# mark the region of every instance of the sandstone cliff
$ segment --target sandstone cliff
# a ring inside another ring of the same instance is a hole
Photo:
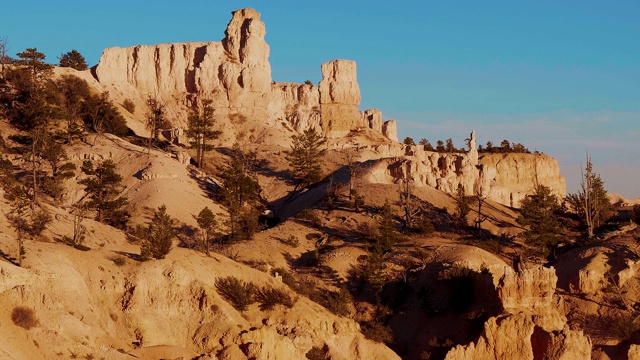
[[[233,12],[233,16],[226,29],[222,42],[180,43],[105,49],[94,72],[98,81],[119,102],[129,98],[144,109],[144,101],[149,98],[157,98],[166,105],[169,120],[176,129],[185,129],[188,111],[204,99],[213,99],[216,119],[220,126],[229,137],[228,141],[233,144],[237,133],[261,127],[276,127],[281,130],[301,131],[311,127],[319,129],[332,136],[342,136],[355,129],[366,127],[387,135],[390,139],[398,140],[394,122],[383,127],[381,112],[364,114],[358,111],[360,92],[357,80],[355,62],[348,60],[336,60],[322,64],[322,80],[317,87],[310,84],[272,83],[269,55],[270,49],[264,38],[266,33],[265,25],[260,19],[260,13],[248,8]],[[145,133],[144,127],[138,123],[130,125],[136,132]],[[251,123],[243,130],[240,125],[247,120]],[[131,118],[143,122],[143,114]],[[183,143],[187,139],[178,137]]]
[[[557,160],[545,154],[524,154],[511,153],[507,154],[484,154],[479,159],[479,163],[484,166],[495,169],[496,173],[492,180],[490,194],[491,198],[501,203],[514,207],[518,207],[522,199],[527,195],[532,193],[535,187],[536,181],[550,188],[555,195],[562,199],[566,196],[566,185],[564,177],[561,175]]]
[[[413,179],[417,185],[425,185],[449,193],[455,193],[459,184],[463,186],[467,195],[483,194],[482,196],[507,206],[518,208],[522,199],[533,192],[537,172],[539,182],[551,188],[553,192],[561,198],[566,196],[565,179],[561,174],[556,160],[544,154],[491,154],[479,156],[475,146],[475,132],[472,132],[470,138],[471,150],[465,153],[443,153],[424,150],[422,146],[415,146],[399,144],[389,144],[374,146],[363,150],[372,152],[366,156],[372,158],[376,156],[381,159],[369,167],[365,179],[372,183],[396,183],[401,179]]]

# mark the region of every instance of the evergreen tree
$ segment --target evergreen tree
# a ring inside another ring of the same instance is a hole
[[[386,265],[384,261],[384,252],[380,243],[378,240],[374,246],[372,251],[364,267],[364,273],[366,280],[375,290],[377,295],[380,293],[386,282]]]
[[[155,211],[152,219],[147,228],[146,234],[142,240],[141,249],[141,260],[145,261],[151,259],[152,257],[156,259],[164,259],[167,254],[171,251],[172,242],[176,235],[175,229],[173,228],[175,220],[171,218],[171,216],[166,213],[166,206],[163,204]]]
[[[209,253],[211,239],[215,232],[217,225],[217,221],[213,212],[207,207],[204,207],[200,212],[196,218],[197,223],[201,230],[202,234],[202,241],[203,247],[208,257]]]
[[[88,160],[83,163],[82,171],[89,176],[79,182],[85,186],[85,191],[89,198],[87,205],[89,209],[97,212],[96,220],[118,228],[124,228],[130,216],[130,214],[125,209],[129,199],[125,196],[121,196],[122,188],[121,184],[122,178],[115,170],[116,165],[110,158],[98,164],[94,169],[93,163]]]
[[[297,182],[297,186],[309,186],[321,180],[322,176],[322,160],[327,151],[323,147],[326,143],[326,139],[317,133],[315,129],[311,128],[306,130],[301,134],[292,136],[293,143],[290,151],[286,151],[286,157],[289,162],[293,175]]]
[[[147,101],[147,108],[146,128],[150,131],[150,136],[148,142],[149,149],[158,139],[159,131],[170,126],[170,124],[166,116],[166,107],[164,103],[160,100],[155,98],[148,98]]]
[[[59,60],[59,67],[70,67],[74,69],[79,71],[86,70],[88,66],[85,59],[78,51],[74,49],[69,52],[60,55]]]
[[[70,144],[81,132],[81,128],[79,124],[83,114],[83,103],[91,94],[87,82],[75,76],[67,75],[63,75],[56,83],[60,93],[62,96],[61,107],[66,126],[66,142]]]
[[[534,194],[527,197],[521,202],[521,213],[517,220],[519,224],[529,227],[522,234],[527,244],[535,248],[537,252],[545,256],[549,254],[549,251],[555,248],[560,241],[562,229],[561,224],[557,218],[556,213],[559,211],[560,207],[556,196],[552,194],[550,188],[543,185],[537,185]]]
[[[223,181],[221,192],[222,197],[222,201],[229,214],[228,226],[230,230],[230,235],[231,239],[247,238],[247,235],[252,236],[255,231],[254,225],[257,220],[257,216],[255,211],[249,211],[253,208],[253,204],[259,197],[259,184],[246,174],[243,163],[237,158],[233,158],[228,166],[224,168],[222,175]],[[246,232],[242,226],[248,226],[253,228]],[[255,216],[255,222],[252,220]]]
[[[416,145],[414,141],[411,137],[406,137],[403,142],[403,144],[408,145]]]
[[[94,146],[98,137],[105,132],[118,136],[123,136],[127,134],[129,129],[126,125],[126,122],[113,103],[109,98],[109,94],[106,91],[99,95],[89,95],[82,104],[82,111],[85,124],[89,129],[98,134],[94,139]]]
[[[14,61],[14,64],[29,69],[31,76],[31,81],[34,86],[44,78],[49,78],[52,72],[53,66],[44,62],[46,56],[42,53],[37,51],[37,48],[28,48],[23,52],[17,53],[18,59]]]
[[[435,150],[429,140],[423,138],[419,141],[419,145],[423,146],[423,150],[428,151],[433,151]]]
[[[445,151],[451,153],[452,153],[456,151],[456,149],[453,143],[452,138],[447,138],[449,139],[446,139]]]
[[[467,216],[471,210],[470,208],[469,201],[466,196],[466,192],[464,186],[460,183],[457,188],[455,200],[456,200],[456,208],[455,217],[458,227],[463,228],[468,227]]]
[[[442,140],[437,140],[436,147],[436,151],[439,152],[445,152],[445,149],[444,144]]]
[[[207,99],[203,101],[202,109],[193,110],[188,117],[188,127],[186,131],[187,136],[192,139],[191,143],[191,147],[196,149],[196,162],[200,168],[203,166],[204,160],[204,153],[212,149],[208,142],[218,138],[221,133],[222,132],[213,130],[214,120],[214,109],[212,104],[212,100]]]
[[[387,200],[380,211],[379,230],[379,242],[382,252],[388,252],[392,250],[395,243],[397,239],[396,229],[396,225],[394,219],[394,215],[391,204]]]

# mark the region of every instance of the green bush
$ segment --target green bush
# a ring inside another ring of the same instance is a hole
[[[33,309],[26,307],[18,306],[13,309],[12,313],[11,318],[14,324],[28,330],[38,325],[38,322],[35,316]]]
[[[256,300],[260,303],[260,309],[264,311],[267,310],[272,310],[275,306],[279,304],[289,308],[293,307],[295,301],[285,290],[273,288],[263,287],[256,292],[255,296]]]
[[[231,303],[234,308],[240,311],[244,311],[247,307],[255,302],[254,297],[253,297],[256,291],[256,287],[253,283],[244,281],[232,276],[217,279],[215,285],[218,292],[224,299]]]

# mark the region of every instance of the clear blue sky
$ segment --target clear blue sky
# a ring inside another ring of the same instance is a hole
[[[267,27],[267,40],[271,47],[272,74],[275,81],[320,81],[320,63],[337,58],[354,59],[358,65],[358,76],[363,99],[361,109],[374,107],[382,109],[384,117],[398,120],[400,137],[426,138],[434,141],[451,137],[459,147],[474,128],[480,142],[508,140],[523,143],[558,158],[570,192],[577,189],[584,154],[588,150],[608,189],[630,197],[640,197],[640,7],[640,1],[522,1],[518,0],[364,1],[193,1],[35,1],[7,1],[2,6],[0,36],[8,36],[11,55],[30,47],[36,47],[55,63],[59,55],[72,49],[80,51],[92,65],[96,64],[104,47],[173,42],[221,40],[232,10],[250,6],[261,12]]]

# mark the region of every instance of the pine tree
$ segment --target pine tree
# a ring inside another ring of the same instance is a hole
[[[327,152],[323,147],[326,143],[326,139],[317,133],[315,129],[311,128],[306,130],[301,134],[292,136],[293,143],[290,151],[286,151],[286,157],[289,162],[293,176],[297,182],[297,186],[301,186],[305,187],[313,184],[321,180],[322,176],[322,159]]]
[[[221,133],[222,132],[213,130],[214,120],[214,109],[212,105],[213,101],[208,99],[203,101],[202,109],[193,110],[188,117],[188,127],[186,131],[187,136],[192,139],[190,146],[196,150],[196,162],[200,168],[203,166],[204,160],[204,153],[212,148],[208,142],[218,138]]]
[[[146,128],[150,131],[150,136],[148,140],[148,148],[150,149],[153,144],[158,140],[159,131],[164,128],[170,126],[169,122],[166,116],[166,107],[164,103],[160,100],[155,98],[148,98],[147,101],[147,109]]]
[[[470,207],[468,198],[466,196],[466,192],[464,186],[460,183],[457,188],[455,200],[456,202],[456,209],[455,216],[456,222],[459,228],[464,228],[468,226],[467,217],[470,211]]]
[[[223,181],[221,192],[222,197],[222,201],[229,214],[228,226],[231,232],[230,237],[233,239],[245,238],[253,235],[254,229],[243,229],[243,225],[246,227],[254,227],[253,217],[257,219],[255,211],[251,211],[253,204],[259,197],[259,184],[246,174],[243,163],[237,158],[233,158],[230,164],[224,168],[222,175]],[[249,230],[249,232],[244,231]]]
[[[172,242],[176,235],[176,231],[173,227],[175,220],[171,218],[171,216],[166,213],[166,206],[163,204],[155,211],[152,219],[147,228],[147,232],[142,241],[141,248],[141,258],[143,261],[151,258],[160,259],[164,259],[167,254],[171,251]]]
[[[391,204],[387,200],[380,211],[379,230],[379,241],[382,252],[388,252],[392,250],[397,238],[396,229],[396,225],[394,219],[394,215]]]
[[[82,171],[86,174],[91,176],[80,181],[81,184],[85,185],[85,191],[89,198],[87,205],[88,208],[97,212],[96,220],[118,228],[124,228],[130,216],[125,207],[128,203],[128,198],[125,196],[121,196],[122,188],[121,184],[122,178],[115,170],[116,165],[110,158],[98,164],[95,170],[92,162],[87,160],[83,164]]]
[[[81,128],[79,124],[83,114],[83,102],[91,95],[87,82],[75,76],[67,75],[63,75],[57,82],[57,86],[62,97],[62,102],[61,107],[66,125],[66,142],[70,144],[81,132]]]
[[[86,70],[88,66],[85,59],[78,51],[74,49],[69,52],[60,55],[59,60],[59,67],[70,67],[74,69],[79,71]]]
[[[556,196],[552,194],[550,188],[543,185],[537,185],[535,189],[534,194],[527,197],[521,202],[521,213],[517,220],[519,224],[529,227],[522,234],[527,244],[536,248],[537,252],[545,256],[560,242],[562,229],[556,215],[560,208],[558,201]]]

